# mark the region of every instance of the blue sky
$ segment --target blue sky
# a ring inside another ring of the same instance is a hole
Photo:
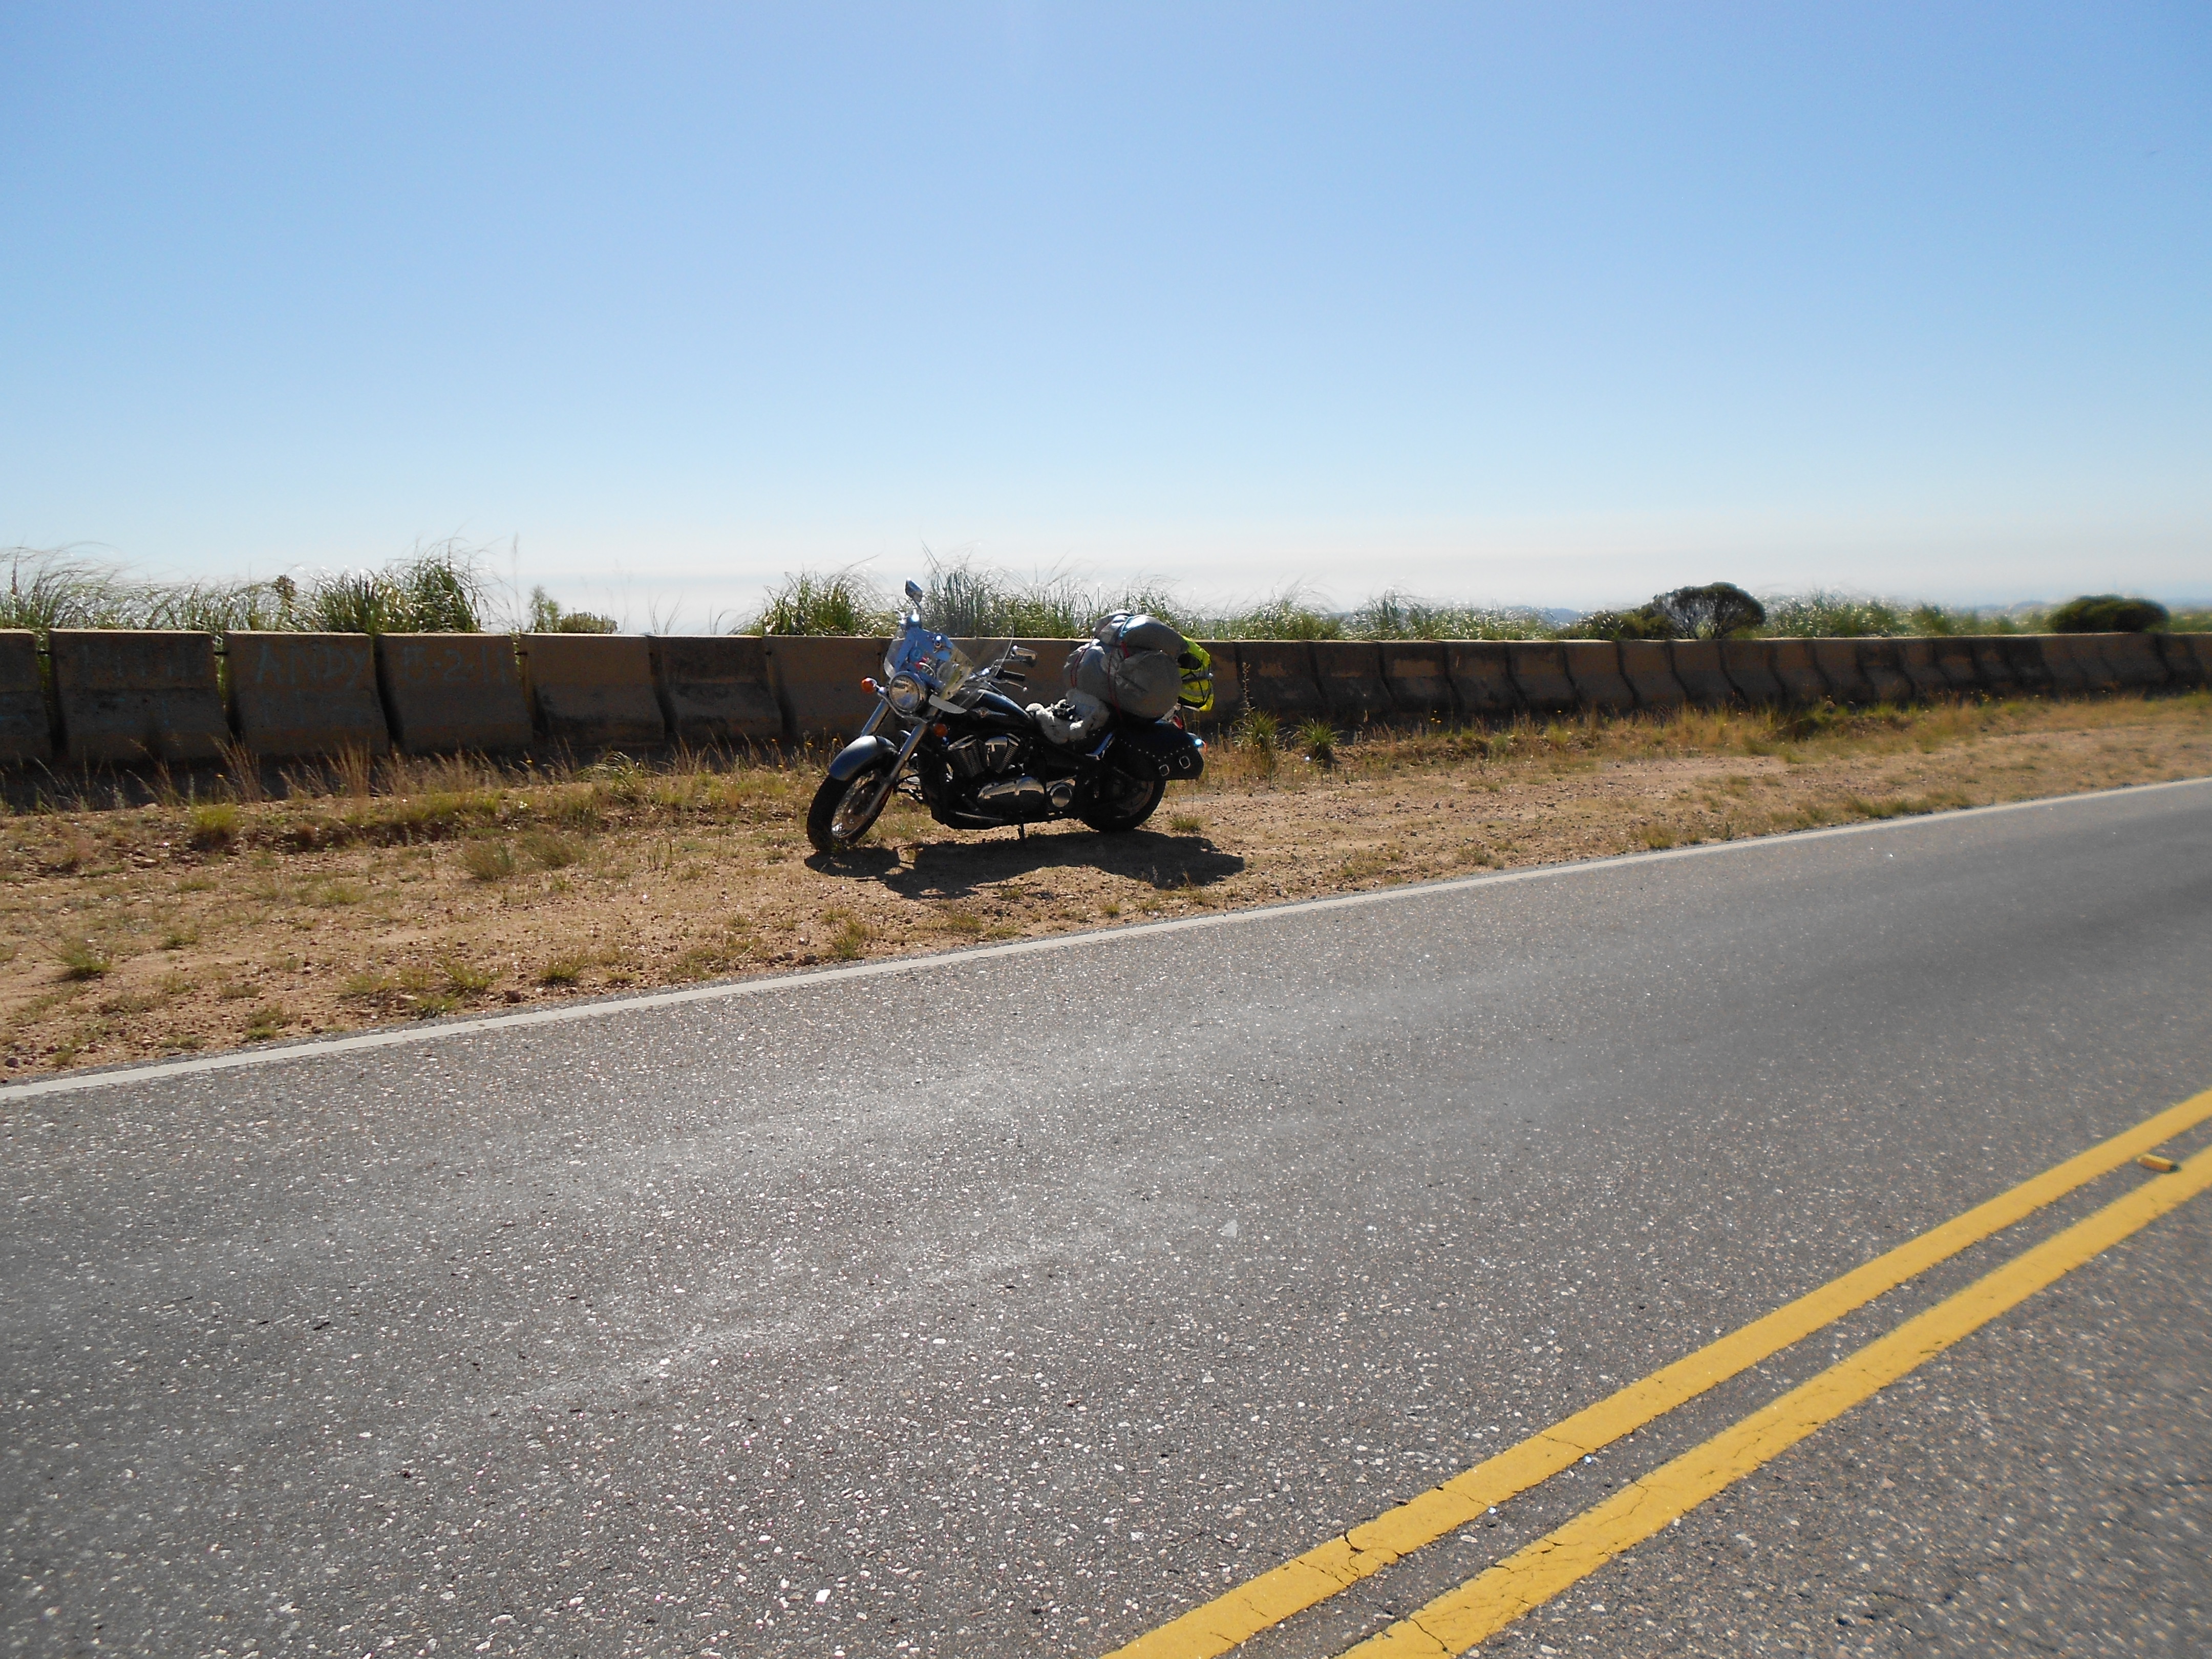
[[[1449,599],[1590,605],[1705,579],[1994,602],[2117,586],[2183,598],[2212,588],[2212,9],[2193,5],[599,7],[44,5],[1,9],[0,544],[95,543],[152,572],[209,574],[379,562],[423,538],[519,539],[522,575],[574,600],[699,627],[784,569],[861,562],[895,581],[929,544],[1013,568],[1164,575],[1217,598],[1306,580],[1343,604],[1389,585]]]

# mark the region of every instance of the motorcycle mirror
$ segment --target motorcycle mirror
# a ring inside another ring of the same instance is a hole
[[[910,579],[905,582],[904,592],[909,600],[918,605],[922,601],[925,596],[924,591],[919,584]]]

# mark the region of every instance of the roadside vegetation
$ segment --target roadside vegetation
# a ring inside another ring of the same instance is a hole
[[[1979,610],[1918,604],[1820,590],[1761,599],[1724,581],[1673,589],[1629,611],[1602,610],[1570,617],[1525,608],[1467,606],[1387,589],[1348,610],[1332,610],[1316,591],[1296,584],[1240,606],[1207,606],[1185,599],[1170,583],[1103,586],[1058,572],[1026,579],[956,558],[931,561],[921,613],[927,625],[951,635],[975,638],[1079,638],[1115,610],[1149,611],[1193,638],[1212,640],[1505,640],[1892,636],[2212,629],[2212,611],[2169,612],[2151,600],[2087,595],[2059,606]],[[737,631],[778,635],[881,634],[896,626],[903,607],[857,566],[833,572],[803,571],[786,576]]]
[[[474,760],[348,759],[289,775],[276,800],[241,778],[125,806],[100,779],[62,780],[0,823],[0,1074],[11,1076],[562,998],[1030,936],[1467,872],[1749,836],[2212,772],[2212,695],[2079,702],[1965,702],[1905,709],[1723,712],[1353,731],[1254,717],[1215,739],[1202,782],[1175,786],[1152,825],[1124,837],[1055,824],[1030,836],[950,832],[902,799],[852,858],[830,864],[808,851],[803,820],[823,757],[678,754],[653,765],[612,756],[589,765],[504,769]]]
[[[248,629],[358,633],[481,632],[489,627],[547,631],[611,633],[617,624],[611,618],[566,610],[539,586],[523,599],[507,591],[491,573],[490,550],[451,539],[422,547],[380,568],[321,571],[253,580],[162,581],[133,576],[125,567],[71,549],[0,550],[8,579],[0,597],[0,628],[31,629],[43,638],[51,629],[185,629],[213,633]]]
[[[1460,604],[1386,589],[1347,609],[1335,609],[1315,589],[1295,584],[1237,605],[1207,605],[1187,598],[1170,582],[1106,585],[1059,571],[1023,578],[964,557],[930,558],[921,616],[933,629],[963,638],[1079,638],[1114,610],[1144,611],[1166,619],[1192,638],[1222,640],[1504,640],[1888,636],[2061,631],[2212,630],[2212,610],[2168,612],[2155,602],[2116,595],[2085,595],[2058,605],[1973,610],[1820,590],[1758,598],[1728,582],[1678,587],[1628,611],[1602,610],[1580,614]],[[493,549],[448,538],[375,568],[321,571],[250,581],[163,582],[134,577],[122,567],[70,549],[0,550],[9,577],[0,600],[0,626],[45,632],[52,627],[383,632],[504,631],[615,633],[615,618],[564,607],[540,586],[527,592],[494,574]],[[732,632],[783,635],[880,635],[896,626],[904,603],[860,566],[787,574]]]

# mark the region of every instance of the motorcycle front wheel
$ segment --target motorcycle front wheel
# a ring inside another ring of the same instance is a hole
[[[1166,779],[1158,776],[1139,777],[1109,765],[1100,778],[1095,799],[1077,814],[1091,828],[1103,833],[1119,833],[1134,830],[1152,816],[1164,796]]]
[[[815,795],[807,819],[807,837],[819,854],[830,856],[846,851],[872,828],[891,797],[892,762],[885,760],[864,769],[846,781],[826,777]]]

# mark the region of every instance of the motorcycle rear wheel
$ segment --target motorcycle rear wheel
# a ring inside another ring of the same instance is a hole
[[[817,790],[807,816],[808,839],[818,853],[830,857],[850,849],[874,824],[893,793],[888,775],[894,763],[887,759],[866,769],[846,781],[827,776]]]
[[[1097,797],[1077,813],[1082,821],[1100,833],[1121,833],[1135,830],[1152,815],[1164,796],[1166,779],[1157,776],[1144,778],[1110,766],[1100,779]]]

